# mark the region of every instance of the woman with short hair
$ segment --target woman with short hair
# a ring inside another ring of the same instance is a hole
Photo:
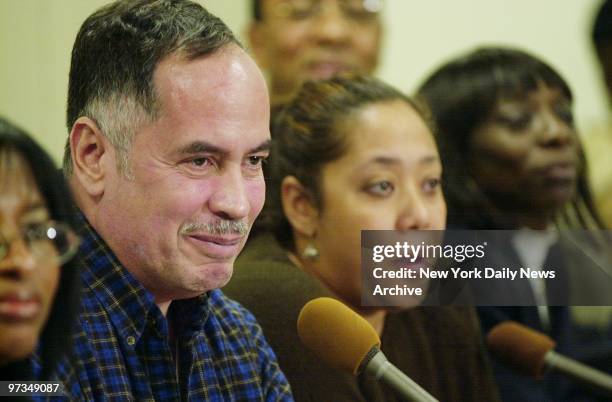
[[[556,281],[541,281],[524,279],[519,281],[475,282],[472,289],[478,301],[504,300],[505,306],[478,308],[484,333],[502,321],[513,320],[545,333],[555,339],[558,351],[580,357],[579,346],[573,339],[578,334],[570,318],[568,305],[607,305],[612,293],[610,266],[598,264],[585,250],[597,243],[576,247],[575,233],[557,229],[595,229],[591,234],[600,241],[609,241],[599,230],[604,228],[594,205],[586,174],[586,162],[574,124],[572,111],[573,93],[560,74],[539,58],[517,49],[492,47],[479,49],[445,63],[428,77],[418,91],[418,95],[428,106],[437,128],[437,137],[445,169],[444,190],[449,209],[448,222],[451,228],[491,230],[513,230],[511,243],[497,254],[497,269],[504,266],[540,268],[551,266],[556,269]],[[503,399],[509,401],[558,401],[595,400],[562,378],[548,375],[543,382],[525,377],[502,365],[496,365],[495,370]],[[612,350],[609,345],[599,351],[608,351]]]

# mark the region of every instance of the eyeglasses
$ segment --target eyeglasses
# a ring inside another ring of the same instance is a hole
[[[276,4],[273,11],[277,17],[290,20],[305,20],[313,18],[319,15],[323,9],[322,0],[284,0]],[[382,8],[382,0],[337,0],[337,1],[342,12],[347,19],[357,22],[367,22],[375,20]]]
[[[79,238],[70,227],[63,223],[54,221],[50,221],[42,223],[34,224],[24,227],[18,238],[22,239],[28,250],[38,261],[49,262],[50,259],[60,265],[70,260],[76,253],[80,242]],[[8,255],[11,244],[15,239],[7,239],[4,234],[0,231],[0,261]]]

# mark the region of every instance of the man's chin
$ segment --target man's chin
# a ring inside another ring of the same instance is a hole
[[[229,282],[233,273],[233,266],[234,258],[230,261],[216,262],[207,264],[200,269],[197,274],[199,286],[204,292],[223,287]]]

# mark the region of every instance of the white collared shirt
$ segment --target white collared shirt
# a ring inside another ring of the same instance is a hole
[[[533,270],[541,270],[548,254],[550,247],[558,241],[559,234],[552,226],[544,230],[536,230],[528,228],[520,228],[512,238],[513,245],[522,263],[524,268],[530,268]],[[544,329],[548,330],[550,327],[550,320],[546,297],[546,286],[545,279],[530,277],[529,281],[537,306],[540,320]]]

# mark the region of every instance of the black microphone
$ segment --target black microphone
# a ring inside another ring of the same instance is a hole
[[[504,363],[529,376],[540,380],[547,370],[559,372],[607,396],[612,397],[612,377],[600,371],[562,355],[554,351],[555,342],[544,334],[513,321],[505,321],[492,328],[487,335],[487,343],[490,350]]]
[[[297,324],[298,334],[302,342],[323,360],[332,366],[350,372],[354,375],[358,375],[364,372],[373,376],[390,387],[408,401],[423,402],[439,402],[415,382],[390,363],[380,349],[380,340],[376,331],[365,319],[339,301],[331,298],[322,297],[310,301],[301,310]]]

